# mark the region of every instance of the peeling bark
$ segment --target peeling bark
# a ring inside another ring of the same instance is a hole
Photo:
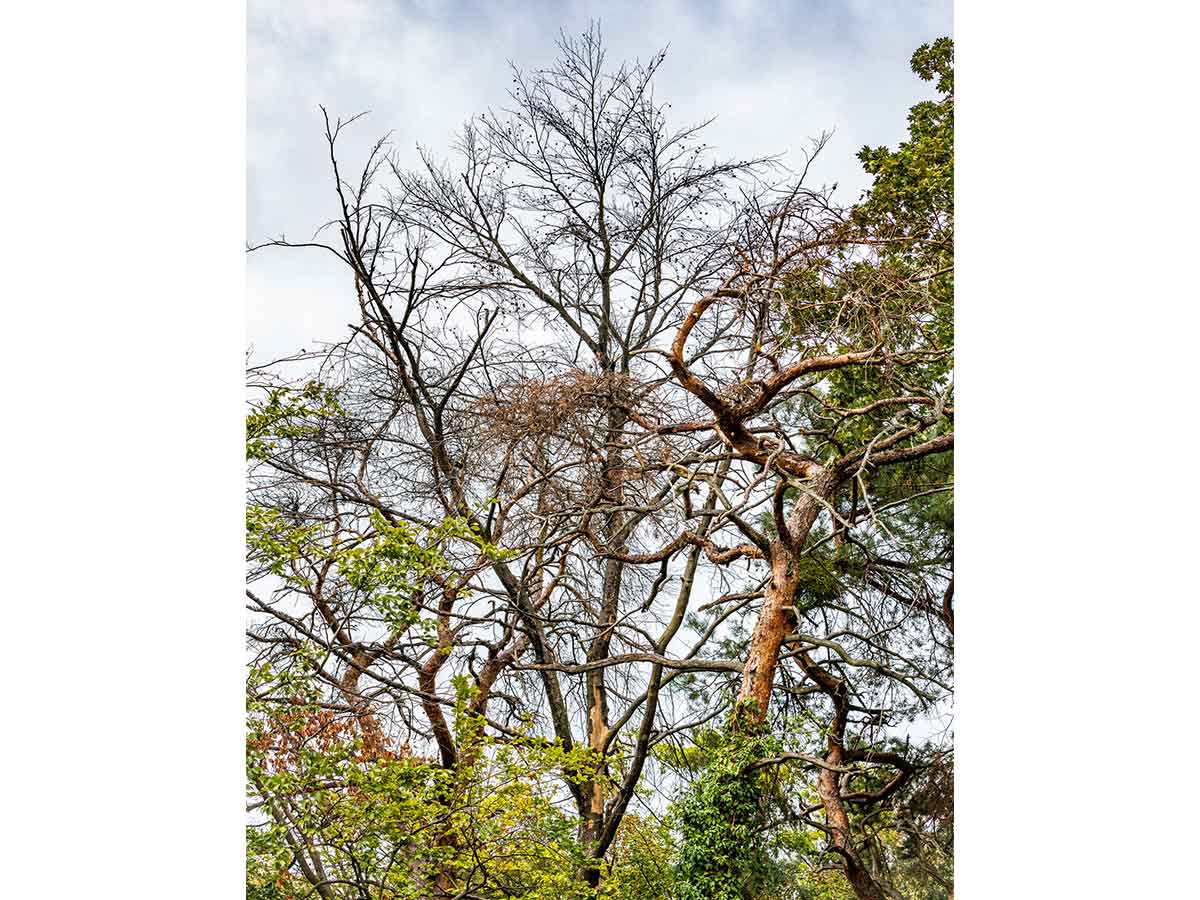
[[[738,707],[736,723],[740,726],[756,726],[765,723],[781,647],[785,638],[795,625],[794,609],[795,595],[799,580],[799,560],[811,529],[836,488],[837,480],[835,473],[822,470],[806,486],[807,492],[793,506],[780,530],[780,535],[770,545],[771,578],[765,590],[763,604],[751,638],[742,684],[737,699]]]

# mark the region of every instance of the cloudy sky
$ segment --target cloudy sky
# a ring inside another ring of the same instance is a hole
[[[810,139],[829,129],[836,133],[814,174],[823,183],[837,182],[842,199],[852,199],[866,183],[853,154],[863,145],[894,144],[904,135],[906,109],[929,91],[907,69],[914,48],[952,30],[951,0],[870,3],[862,0],[690,0],[638,0],[634,2],[475,2],[471,0],[250,0],[248,8],[247,234],[252,242],[273,237],[306,238],[333,213],[331,183],[318,106],[323,103],[334,117],[370,111],[348,134],[345,162],[353,169],[366,145],[390,131],[396,149],[411,162],[418,142],[444,157],[456,130],[470,115],[505,104],[509,60],[526,69],[551,63],[559,30],[578,32],[598,18],[613,60],[645,58],[667,45],[667,59],[656,78],[656,97],[670,103],[676,125],[716,117],[706,137],[722,157],[781,154],[784,164],[799,165]],[[342,337],[354,311],[350,284],[336,260],[318,251],[263,250],[248,256],[247,334],[258,360],[288,354],[317,340]]]

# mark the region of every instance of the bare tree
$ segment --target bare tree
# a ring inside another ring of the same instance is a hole
[[[379,143],[354,182],[343,177],[336,150],[343,121],[326,128],[338,198],[337,242],[305,244],[334,253],[352,272],[362,318],[350,339],[329,349],[323,376],[341,384],[348,433],[321,436],[303,459],[298,449],[270,457],[261,490],[300,490],[311,499],[307,515],[357,520],[373,510],[392,523],[409,522],[433,529],[444,516],[464,519],[493,553],[470,549],[454,563],[471,587],[416,599],[418,608],[437,613],[437,646],[429,653],[399,650],[405,638],[394,631],[367,646],[351,635],[352,608],[324,597],[308,597],[323,614],[323,641],[342,668],[329,677],[347,697],[362,697],[361,684],[373,679],[388,698],[419,697],[425,724],[407,726],[432,736],[445,766],[457,760],[438,689],[486,646],[488,666],[476,676],[482,711],[494,683],[519,694],[537,680],[552,736],[566,750],[588,748],[593,764],[565,781],[579,816],[579,839],[598,862],[610,847],[655,743],[687,726],[683,718],[665,722],[660,693],[680,671],[740,671],[737,660],[700,658],[703,634],[684,652],[671,654],[699,579],[707,530],[720,488],[710,488],[699,527],[666,553],[638,554],[691,508],[678,501],[689,455],[715,443],[656,423],[669,419],[680,394],[650,352],[679,326],[683,309],[728,265],[728,233],[740,184],[748,188],[763,161],[711,162],[697,127],[671,130],[650,86],[662,56],[608,73],[598,31],[560,42],[561,58],[551,69],[514,73],[511,110],[474,119],[464,128],[453,163],[438,164],[428,152],[419,171],[405,171]],[[398,660],[417,678],[410,688],[399,669],[382,674],[378,667]],[[594,884],[601,874],[598,864],[581,873]],[[279,605],[255,601],[280,619]]]

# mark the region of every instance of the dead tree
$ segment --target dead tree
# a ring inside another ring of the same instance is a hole
[[[743,190],[752,190],[763,161],[712,162],[699,127],[672,129],[650,86],[664,55],[609,71],[598,31],[560,42],[561,57],[551,68],[513,74],[510,109],[475,118],[464,129],[452,160],[442,164],[426,151],[418,171],[404,170],[381,142],[352,181],[344,176],[336,147],[344,122],[328,123],[327,134],[337,197],[336,240],[305,243],[332,253],[348,266],[361,316],[350,339],[329,349],[323,370],[341,383],[354,434],[337,437],[316,459],[271,459],[277,477],[316,491],[334,516],[377,512],[390,520],[432,526],[445,516],[464,520],[494,552],[486,558],[462,548],[456,562],[470,591],[448,591],[419,601],[438,621],[436,649],[407,658],[409,670],[375,678],[393,696],[410,682],[424,722],[417,726],[449,766],[457,757],[442,715],[445,682],[486,648],[490,669],[475,680],[510,698],[538,688],[529,705],[546,709],[548,735],[565,749],[588,748],[592,763],[564,780],[579,815],[579,840],[594,862],[580,874],[594,885],[655,744],[686,727],[686,721],[663,722],[663,691],[681,672],[739,673],[740,662],[699,656],[710,635],[691,635],[689,647],[675,647],[698,584],[720,577],[703,545],[726,466],[710,470],[699,510],[692,509],[689,459],[715,447],[713,438],[667,427],[685,396],[651,355],[680,324],[684,311],[729,264],[729,227]],[[340,663],[362,673],[337,677],[353,692],[400,656],[395,636],[383,636],[381,654],[368,660],[326,638]],[[693,540],[648,556],[641,552],[690,516]],[[517,718],[516,708],[497,714],[496,729]]]

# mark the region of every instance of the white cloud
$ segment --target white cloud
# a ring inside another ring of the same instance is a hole
[[[824,182],[837,181],[850,197],[866,183],[853,154],[864,144],[894,143],[904,135],[906,110],[926,91],[907,67],[916,46],[951,30],[949,0],[901,5],[847,2],[695,2],[523,3],[519,5],[362,0],[332,4],[318,0],[250,0],[249,11],[247,98],[248,233],[252,241],[278,236],[307,237],[332,214],[332,186],[318,105],[324,104],[333,116],[372,111],[346,135],[348,163],[386,132],[410,161],[417,141],[444,156],[457,128],[471,115],[505,102],[509,58],[526,69],[551,62],[559,29],[581,31],[593,17],[600,19],[613,61],[649,55],[669,43],[668,58],[656,81],[656,93],[681,123],[717,116],[707,135],[719,155],[741,157],[783,153],[785,163],[798,165],[810,139],[831,128],[837,131],[816,174]],[[354,310],[350,287],[334,259],[299,251],[265,251],[249,257],[247,330],[259,357],[287,354],[313,340],[341,338]]]

